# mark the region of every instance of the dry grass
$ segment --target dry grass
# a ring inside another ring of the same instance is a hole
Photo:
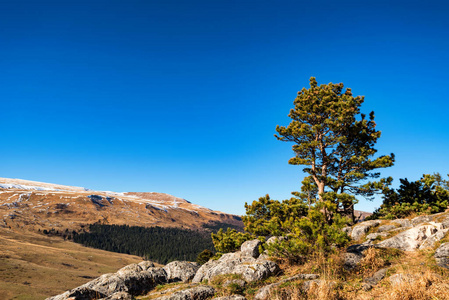
[[[28,232],[19,232],[0,228],[0,299],[4,300],[13,299],[22,299],[37,300],[58,294],[87,282],[105,273],[115,272],[120,268],[132,263],[140,262],[141,258],[134,256],[109,252],[85,247],[56,237],[50,237]]]
[[[423,274],[412,274],[400,283],[391,287],[391,291],[387,295],[388,299],[397,300],[427,300],[438,299],[443,300],[449,299],[449,286],[448,282],[436,274],[429,271],[427,271]]]

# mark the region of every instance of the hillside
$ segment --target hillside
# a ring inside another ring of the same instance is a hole
[[[150,193],[134,192],[120,193],[105,191],[93,191],[85,188],[59,185],[15,179],[0,178],[0,227],[9,228],[25,227],[29,230],[37,231],[46,229],[65,230],[73,230],[77,231],[92,223],[112,224],[151,227],[155,226],[187,228],[191,229],[200,228],[205,224],[212,222],[228,223],[238,226],[243,226],[240,217],[216,211],[191,203],[187,200],[163,193]]]

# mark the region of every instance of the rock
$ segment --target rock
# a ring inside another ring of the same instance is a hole
[[[351,238],[354,240],[359,240],[361,239],[363,235],[367,233],[369,229],[380,224],[380,221],[378,220],[369,220],[371,221],[367,221],[360,223],[353,227],[353,229],[351,233]]]
[[[193,278],[200,267],[196,262],[178,261],[174,261],[163,267],[167,275],[168,282],[176,282],[178,281],[187,282],[193,279]]]
[[[141,270],[147,270],[147,269],[155,267],[154,263],[149,261],[143,261],[137,264],[143,269]]]
[[[379,229],[378,227],[377,232],[381,233],[382,232],[390,231],[391,230],[396,229],[396,226],[394,225],[381,225],[383,226],[379,226]]]
[[[115,274],[105,274],[83,285],[105,295],[105,296],[109,296],[118,292],[122,292],[123,291],[127,293],[128,289],[125,284],[124,280]]]
[[[242,275],[244,280],[248,282],[256,281],[264,279],[279,272],[279,266],[273,262],[262,258],[256,259],[246,255],[242,255],[240,251],[235,253],[230,253],[224,254],[219,260],[211,260],[200,267],[192,281],[192,282],[197,283],[205,280],[209,280],[218,275],[231,274],[238,274]]]
[[[120,269],[115,273],[118,275],[120,275],[125,274],[131,272],[139,272],[143,270],[143,269],[140,265],[136,264],[130,264]]]
[[[436,233],[426,239],[419,247],[419,249],[433,248],[436,242],[437,242],[444,238],[447,233],[449,230],[449,229],[443,229],[436,232]]]
[[[119,292],[105,298],[98,299],[101,300],[133,300],[133,296],[125,292]]]
[[[438,266],[442,267],[447,268],[449,269],[449,242],[447,242],[440,245],[440,246],[435,252],[434,256],[436,260]]]
[[[68,299],[73,298],[77,300],[89,300],[93,299],[102,298],[106,296],[107,295],[105,295],[87,287],[81,286],[70,291],[70,292],[67,297]]]
[[[241,246],[241,255],[243,256],[247,256],[251,257],[256,258],[259,256],[259,246],[263,243],[257,239],[253,240],[244,242]]]
[[[359,263],[363,258],[363,255],[361,254],[348,252],[344,254],[344,268],[347,270],[351,270],[355,268],[356,268]]]
[[[375,240],[379,237],[385,237],[389,235],[389,234],[385,232],[381,232],[379,233],[372,233],[367,235],[366,238],[368,240],[373,240],[373,241]]]
[[[411,224],[410,220],[406,219],[395,219],[397,220],[393,220],[390,222],[397,224],[401,227],[407,227],[405,228],[412,227],[412,222]]]
[[[372,246],[365,244],[355,244],[357,245],[353,245],[349,246],[346,250],[346,252],[344,255],[344,267],[346,270],[350,270],[354,269],[363,258],[364,257],[363,252]]]
[[[132,272],[121,275],[120,274],[120,278],[123,279],[124,283],[127,288],[128,293],[134,296],[141,295],[150,291],[156,286],[163,283],[167,283],[167,276],[165,270],[161,268],[151,268],[147,270],[139,272]]]
[[[372,286],[376,285],[380,281],[384,278],[388,269],[387,268],[383,268],[383,269],[378,270],[373,276],[365,279],[364,282]]]
[[[51,300],[65,300],[74,297],[78,300],[105,298],[120,292],[125,292],[133,296],[141,295],[148,292],[157,285],[167,282],[165,269],[159,268],[150,268],[144,271],[141,267],[135,264],[132,264],[121,269],[116,273],[105,274],[81,286],[62,294],[48,299]],[[134,271],[136,270],[141,270],[138,272]]]
[[[317,279],[320,275],[312,274],[299,274],[292,277],[284,279],[280,281],[263,287],[259,289],[254,298],[256,300],[264,300],[269,299],[270,296],[272,291],[277,287],[286,282],[288,282],[296,280],[313,280]]]
[[[196,287],[195,287],[180,291],[174,293],[170,295],[160,297],[153,299],[156,300],[204,300],[214,296],[215,292],[215,289],[209,286],[198,286]]]
[[[433,218],[432,216],[426,215],[422,215],[424,216],[419,216],[412,219],[411,222],[413,226],[415,226],[419,224],[427,222],[431,222]]]
[[[434,224],[417,226],[400,233],[393,237],[376,244],[376,247],[383,248],[394,248],[399,249],[405,251],[413,251],[419,248],[420,245],[428,238],[437,232],[441,228],[441,224],[431,222]]]

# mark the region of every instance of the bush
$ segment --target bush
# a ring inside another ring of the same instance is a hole
[[[401,184],[398,190],[385,188],[383,192],[383,203],[380,208],[376,210],[370,219],[382,218],[387,219],[403,218],[415,214],[431,214],[441,212],[448,208],[449,200],[449,180],[443,180],[440,174],[436,173],[432,175],[424,174],[419,181],[409,182],[407,178],[400,180]]]
[[[214,255],[214,254],[211,250],[207,249],[204,249],[198,256],[196,262],[201,265],[202,265],[209,261]]]
[[[234,252],[240,249],[240,247],[245,241],[250,240],[255,238],[255,236],[249,233],[237,232],[235,229],[227,228],[227,230],[225,233],[222,228],[215,234],[213,233],[211,234],[213,243],[215,248],[217,252],[221,253],[225,253]]]

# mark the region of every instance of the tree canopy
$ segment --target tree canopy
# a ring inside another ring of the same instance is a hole
[[[292,148],[295,154],[288,162],[294,165],[304,165],[303,171],[307,174],[303,182],[302,193],[296,193],[297,196],[304,197],[311,201],[330,201],[336,204],[339,213],[353,217],[354,205],[357,201],[355,196],[360,195],[370,199],[376,190],[380,190],[383,183],[391,182],[391,178],[379,180],[380,174],[376,169],[393,166],[395,154],[385,155],[374,158],[377,151],[374,146],[382,133],[375,128],[374,111],[367,116],[359,111],[364,99],[363,95],[354,97],[350,88],[345,89],[342,83],[335,84],[319,85],[314,77],[310,77],[310,89],[303,88],[299,93],[294,101],[294,108],[290,110],[289,116],[292,120],[288,127],[280,126],[276,127],[277,134],[275,136],[279,141],[294,142]],[[332,215],[327,217],[332,220]],[[369,180],[379,179],[378,181]]]

